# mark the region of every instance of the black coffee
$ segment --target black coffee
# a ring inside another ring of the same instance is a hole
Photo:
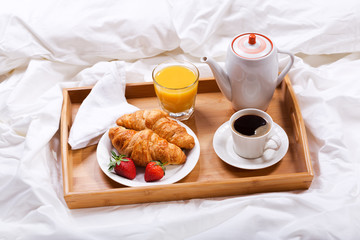
[[[234,129],[239,133],[248,136],[260,136],[264,134],[268,131],[269,127],[269,125],[266,120],[259,116],[255,115],[245,115],[240,117],[234,121]]]

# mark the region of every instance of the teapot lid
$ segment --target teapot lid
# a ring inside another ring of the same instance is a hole
[[[253,33],[244,33],[246,34],[237,35],[232,42],[231,47],[232,49],[238,56],[249,59],[256,59],[267,56],[272,50],[273,48],[273,44],[271,40],[267,37],[261,34]]]

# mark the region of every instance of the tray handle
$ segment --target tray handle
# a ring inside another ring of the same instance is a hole
[[[293,110],[294,109],[289,110],[291,111],[290,116],[291,116],[291,120],[294,127],[295,135],[295,141],[298,142],[299,142],[300,130],[300,122],[295,113]]]

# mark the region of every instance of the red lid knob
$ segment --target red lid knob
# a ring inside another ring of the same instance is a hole
[[[250,34],[249,37],[248,43],[252,45],[256,43],[256,35],[254,34]]]

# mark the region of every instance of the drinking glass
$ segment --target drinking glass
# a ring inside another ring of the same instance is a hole
[[[195,101],[197,92],[199,76],[199,72],[196,66],[190,62],[181,60],[169,60],[158,65],[153,69],[152,76],[155,90],[160,107],[172,117],[181,121],[189,119],[194,111]]]

